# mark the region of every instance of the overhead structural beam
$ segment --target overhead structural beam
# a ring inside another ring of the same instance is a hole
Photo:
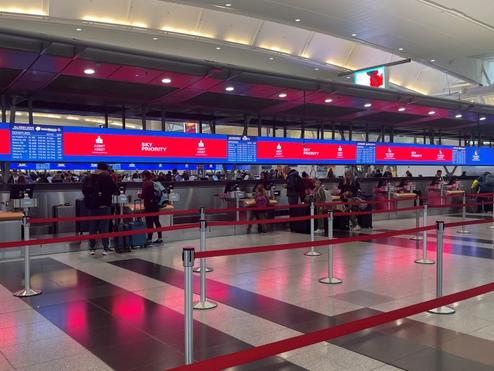
[[[384,64],[376,65],[368,67],[350,71],[341,72],[336,75],[339,77],[343,77],[354,74],[355,73],[364,71],[381,67],[388,67],[409,63],[413,60],[411,58],[407,58],[402,60],[401,60]]]

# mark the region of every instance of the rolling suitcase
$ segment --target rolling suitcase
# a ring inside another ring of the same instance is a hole
[[[130,236],[126,235],[128,236],[122,236],[114,237],[113,242],[113,247],[117,253],[119,253],[130,252],[131,250],[130,240]],[[128,223],[118,223],[116,226],[115,231],[121,232],[124,231],[129,231],[130,227]]]
[[[78,217],[84,216],[88,216],[89,215],[89,211],[85,206],[84,200],[80,199],[76,199],[75,210],[75,215]],[[87,221],[77,221],[75,225],[76,231],[77,234],[81,234],[85,232],[89,232],[89,222]]]
[[[53,217],[56,218],[70,217],[74,217],[76,213],[76,207],[73,205],[68,204],[70,203],[64,203],[66,204],[53,206]],[[55,234],[64,233],[72,233],[76,232],[76,225],[74,221],[70,222],[55,222],[53,226]]]
[[[297,233],[310,234],[310,220],[303,220],[305,221],[300,221],[290,222],[290,227],[291,231]],[[290,211],[290,217],[294,217],[309,216],[310,214],[310,208],[308,205],[307,207],[303,207],[291,208]]]
[[[358,215],[357,217],[358,225],[362,228],[369,229],[373,228],[373,215],[371,214],[367,214],[365,215]],[[372,204],[368,203],[365,209],[359,208],[359,211],[372,211]],[[363,196],[361,198],[366,201],[370,200],[372,198]]]
[[[143,233],[139,234],[130,235],[130,248],[146,247],[146,235],[147,234]],[[129,229],[133,231],[138,230],[146,230],[146,225],[142,218],[135,218],[134,220],[128,223]],[[137,210],[142,211],[142,200],[134,200],[134,214]],[[139,204],[140,205],[138,208],[135,206]]]

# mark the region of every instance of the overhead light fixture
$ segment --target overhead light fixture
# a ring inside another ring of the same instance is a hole
[[[324,102],[327,103],[331,103],[333,100],[331,98],[327,98],[327,100],[326,98]]]
[[[405,107],[401,107],[397,110],[400,112],[403,112],[407,109]]]
[[[281,98],[286,98],[287,96],[287,94],[285,93],[282,93],[278,94],[278,97]]]
[[[432,110],[427,113],[430,115],[435,115],[436,113],[436,112]]]
[[[270,61],[274,60],[274,57],[269,57],[269,60],[272,60]]]
[[[155,41],[159,39],[157,37],[153,37],[154,42]]]
[[[91,68],[88,68],[84,70],[84,73],[88,75],[93,75],[95,72],[95,70]]]
[[[300,18],[296,18],[295,21],[295,22],[299,22],[302,20]]]
[[[371,103],[367,103],[365,104],[364,105],[365,108],[369,108],[373,105]]]
[[[216,47],[216,50],[221,50],[221,47],[217,46],[219,47]]]
[[[354,33],[350,36],[355,37],[357,37],[357,35],[358,34]]]
[[[235,90],[236,89],[232,86],[229,86],[224,89],[228,92],[231,92]]]
[[[456,118],[462,118],[463,117],[462,114],[458,113],[460,114],[456,114],[455,117]]]
[[[349,79],[352,77],[350,76],[345,77],[348,79]]]
[[[82,28],[76,28],[75,30],[79,32],[83,31],[82,30]]]
[[[397,49],[400,51],[404,51],[404,48],[401,47]]]
[[[168,84],[172,82],[171,78],[164,78],[160,81],[163,82],[161,83]]]
[[[485,118],[487,117],[483,116],[479,118],[480,121],[484,121],[487,119]]]
[[[233,5],[230,3],[226,3],[225,5],[226,7],[230,7]]]
[[[317,68],[314,68],[315,71],[319,71],[319,68],[315,67]]]
[[[431,59],[430,62],[433,63],[435,62],[435,59]]]

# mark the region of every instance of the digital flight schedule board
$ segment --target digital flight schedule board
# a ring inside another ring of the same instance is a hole
[[[75,127],[64,127],[63,146],[64,161],[98,161],[139,162],[204,163],[223,163],[227,161],[227,143],[226,136],[218,135],[205,135],[185,133],[168,133],[148,131],[109,129],[99,129]]]
[[[269,164],[356,164],[356,144],[352,142],[299,139],[277,138],[271,138],[259,137],[257,140],[257,162]]]
[[[10,126],[6,124],[0,124],[0,160],[6,161],[10,159]]]
[[[10,141],[11,159],[14,161],[30,161],[35,162],[39,161],[56,162],[63,160],[63,128],[58,126],[22,124],[13,124],[10,128]]]

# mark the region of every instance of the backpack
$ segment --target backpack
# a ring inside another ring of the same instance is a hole
[[[102,192],[99,180],[99,175],[92,174],[85,180],[82,191],[84,196],[84,200],[86,208],[91,209],[96,209],[103,205],[104,205],[103,200],[103,192]]]
[[[164,187],[159,181],[153,181],[153,204],[162,207],[165,205],[168,200],[168,196]]]

